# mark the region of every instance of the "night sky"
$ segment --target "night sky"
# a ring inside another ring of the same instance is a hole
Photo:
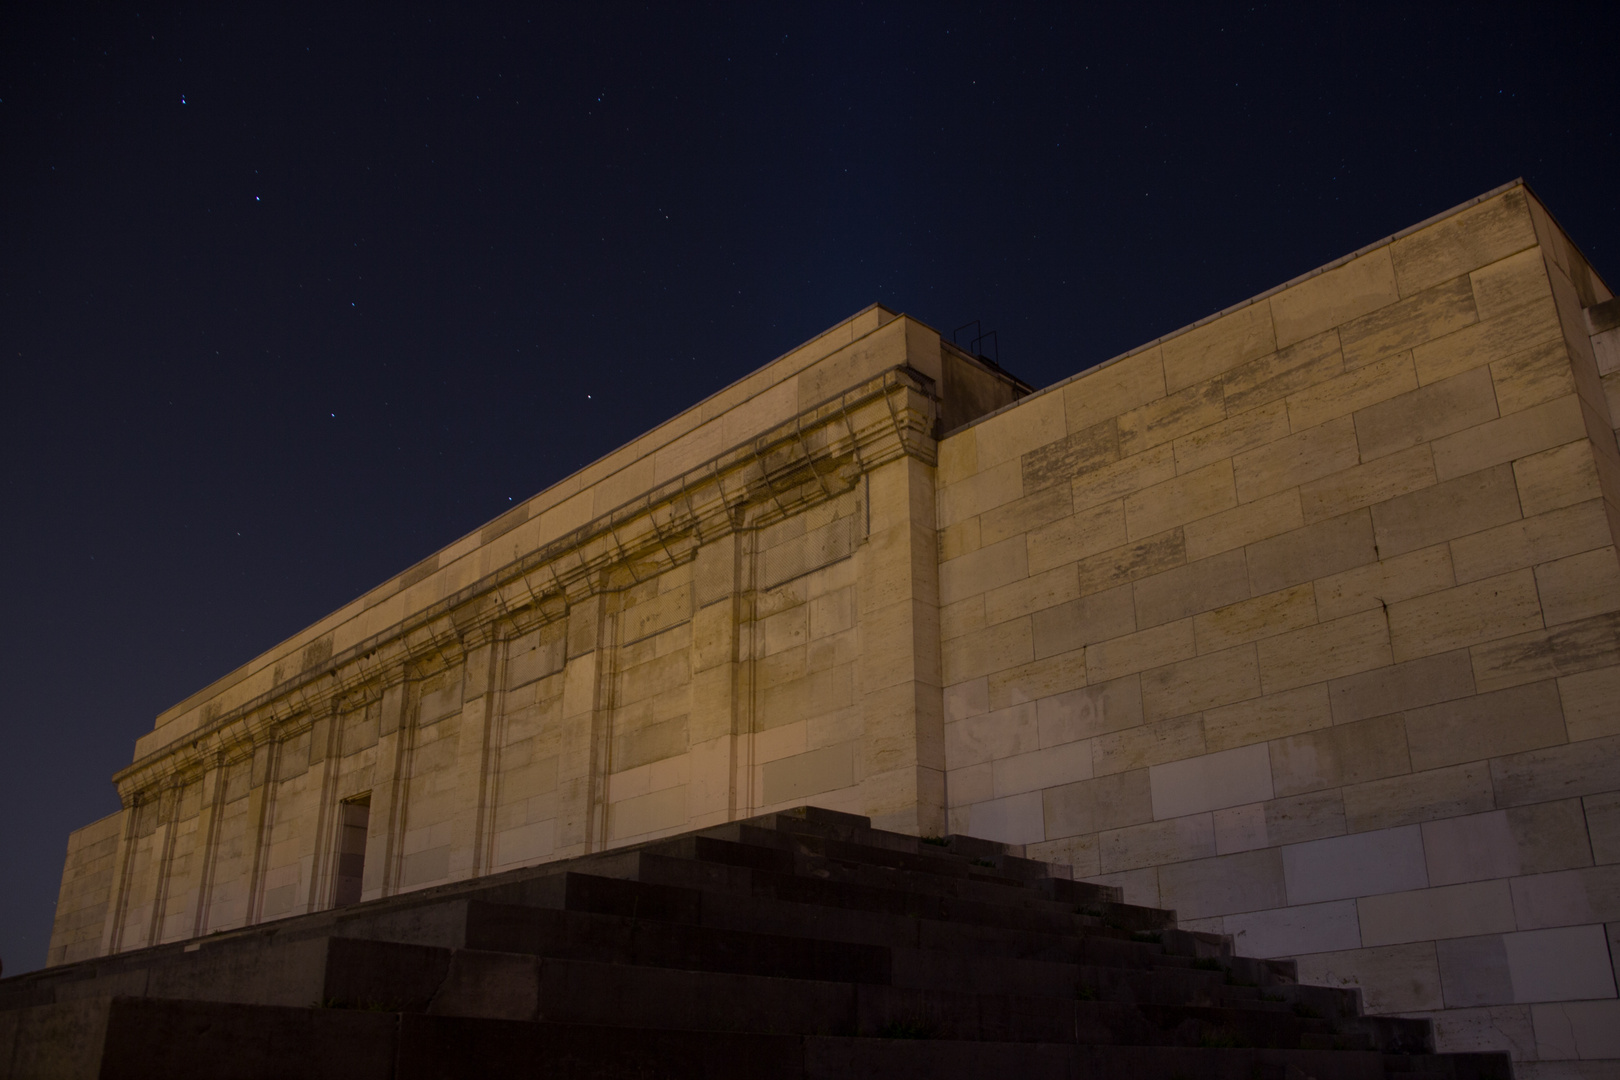
[[[9,975],[43,964],[67,832],[118,808],[110,780],[158,712],[537,491],[876,300],[948,331],[973,319],[996,331],[1002,364],[1043,386],[1307,271],[1520,175],[1530,182],[1608,280],[1620,285],[1620,152],[1616,138],[1615,4],[1548,15],[1542,6],[1265,6],[1216,12],[1139,6],[535,6],[507,16],[410,3],[290,15],[284,4],[135,9],[126,5],[14,3],[0,9],[0,706],[0,956]]]

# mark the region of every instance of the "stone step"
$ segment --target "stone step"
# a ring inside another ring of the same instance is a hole
[[[1288,964],[1220,955],[1208,937],[1167,930],[1140,938],[1112,929],[1087,925],[1079,934],[982,925],[754,897],[740,892],[706,892],[634,880],[570,873],[485,892],[506,903],[493,906],[558,910],[643,924],[700,924],[713,930],[896,948],[909,948],[944,954],[1148,968],[1203,966],[1226,974],[1231,980],[1269,986],[1288,985],[1293,974]],[[489,943],[468,936],[468,906],[490,901],[458,900],[408,907],[357,908],[325,932],[456,947]],[[1207,954],[1202,957],[1187,955],[1199,949]]]
[[[1361,1015],[1355,992],[1297,985],[1292,963],[1232,956],[1230,938],[1176,929],[1173,912],[1122,904],[1117,890],[1074,880],[1008,845],[956,836],[927,840],[879,830],[858,816],[802,808],[562,862],[0,981],[0,1080],[36,1075],[317,1076],[333,1061],[343,1076],[567,1075],[838,1076],[1128,1075],[1457,1077],[1507,1076],[1504,1056],[1434,1056],[1428,1022]]]
[[[823,872],[790,873],[675,858],[641,850],[592,866],[595,873],[708,892],[725,892],[832,907],[923,917],[937,920],[1059,933],[1075,933],[1087,927],[1073,907],[1018,890],[1005,890],[1009,895],[963,897],[907,888],[910,882],[895,877],[843,872],[831,864]],[[1173,925],[1173,913],[1165,912],[1155,917],[1164,927]]]
[[[1260,1048],[1209,1045],[1157,1046],[926,1039],[926,1021],[897,1023],[884,1037],[744,1033],[492,1020],[483,1018],[104,997],[0,1015],[0,1080],[45,1076],[66,1078],[264,1080],[295,1075],[316,1080],[452,1080],[457,1077],[638,1078],[878,1078],[947,1080],[1001,1076],[1135,1080],[1145,1076],[1340,1080],[1397,1077],[1504,1080],[1512,1075],[1505,1055],[1389,1055],[1366,1051]]]
[[[1377,1049],[1390,1052],[1428,1051],[1428,1024],[1418,1021],[1363,1024],[1360,1018],[1338,1021],[1283,1012],[1195,1004],[1139,1005],[1080,999],[1072,993],[1028,996],[970,982],[905,985],[858,984],[642,967],[460,949],[452,955],[448,976],[427,1010],[438,1014],[636,1027],[881,1036],[890,1031],[915,1028],[932,1038],[961,1040],[1203,1045],[1214,1043],[1332,1049]]]
[[[645,849],[653,854],[866,884],[903,888],[913,892],[1056,910],[1074,910],[1083,905],[1098,908],[1103,914],[1121,907],[1119,889],[1044,875],[1012,877],[990,871],[961,860],[924,856],[766,830],[740,823]],[[1161,915],[1154,925],[1166,925]],[[730,837],[708,834],[725,831]]]
[[[227,1003],[297,1007],[323,1006],[330,1003],[388,1005],[391,1011],[424,1011],[448,974],[451,950],[412,944],[323,937],[300,940],[265,938],[201,948],[193,953],[152,957],[134,961],[118,956],[104,964],[81,966],[71,978],[35,982],[29,993],[0,1000],[0,1010],[110,996],[213,1001]]]
[[[774,846],[803,845],[830,855],[927,872],[958,875],[977,873],[1016,881],[1055,877],[1072,879],[1071,867],[1023,858],[1008,851],[1009,845],[967,837],[918,838],[876,830],[835,827],[790,815],[776,814],[706,828],[695,834],[740,842]],[[1117,892],[1114,887],[1095,885],[1090,888]]]

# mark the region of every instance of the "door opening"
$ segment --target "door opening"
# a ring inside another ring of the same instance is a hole
[[[333,905],[339,907],[358,903],[361,897],[369,818],[370,795],[367,793],[344,801],[340,804],[338,850]]]

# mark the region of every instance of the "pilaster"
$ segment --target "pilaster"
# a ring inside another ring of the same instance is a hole
[[[875,826],[926,836],[944,833],[943,707],[940,671],[937,548],[935,528],[933,466],[909,454],[869,471],[870,536],[860,551],[859,607],[862,643],[857,690],[864,714],[859,761],[863,812],[872,817]]]

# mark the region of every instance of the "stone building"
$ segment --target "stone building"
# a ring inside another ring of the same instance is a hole
[[[1518,182],[1038,393],[902,314],[871,307],[489,523],[165,712],[115,779],[125,809],[71,835],[49,958],[53,964],[195,936],[578,854],[804,803],[870,815],[881,828],[992,837],[1124,889],[1127,900],[1178,909],[1186,926],[1233,935],[1240,954],[1298,957],[1302,980],[1362,987],[1370,1011],[1434,1017],[1441,1049],[1508,1049],[1537,1076],[1585,1075],[1582,1059],[1620,1059],[1620,1016],[1611,951],[1620,934],[1620,305],[1529,190]]]

